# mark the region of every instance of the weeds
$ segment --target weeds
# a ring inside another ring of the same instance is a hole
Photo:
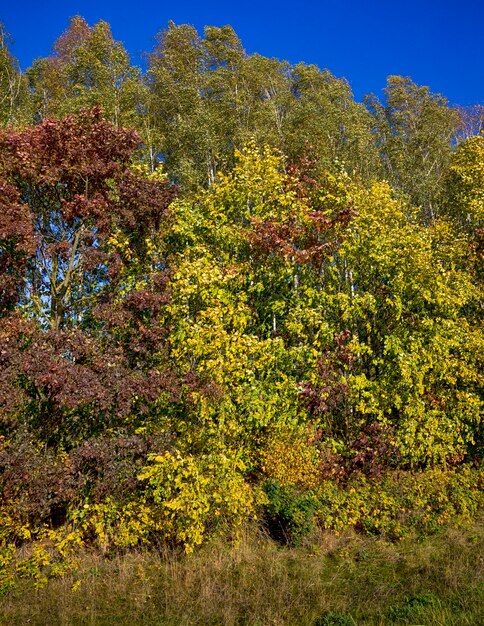
[[[299,547],[284,547],[255,531],[248,531],[238,543],[212,542],[189,556],[176,551],[131,553],[108,560],[95,556],[85,556],[77,572],[60,579],[50,580],[45,588],[35,590],[32,581],[22,580],[3,597],[0,614],[1,626],[31,625],[108,626],[112,625],[187,626],[358,626],[393,624],[421,624],[436,626],[474,626],[483,620],[483,588],[479,581],[482,574],[483,535],[478,526],[459,530],[448,530],[438,535],[420,540],[408,538],[397,543],[351,534],[342,536],[326,533],[315,533]]]

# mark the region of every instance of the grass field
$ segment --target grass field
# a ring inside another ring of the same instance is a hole
[[[338,536],[327,534],[316,536],[299,548],[282,547],[257,532],[247,532],[236,545],[221,542],[209,544],[194,554],[184,555],[169,551],[163,554],[138,552],[107,559],[85,555],[75,576],[50,581],[43,589],[35,589],[30,581],[23,580],[2,599],[0,621],[1,625],[94,625],[99,626],[144,624],[148,625],[307,626],[397,624],[445,626],[477,626],[484,623],[483,555],[484,539],[481,527],[475,526],[459,530],[449,529],[436,536],[391,543],[382,540],[354,535]]]

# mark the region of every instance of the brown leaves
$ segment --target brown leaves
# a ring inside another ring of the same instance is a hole
[[[165,279],[159,279],[150,286],[127,293],[121,300],[115,296],[123,269],[134,253],[141,268],[147,253],[145,240],[160,229],[175,190],[168,182],[147,179],[131,169],[133,153],[140,141],[135,131],[117,128],[102,118],[101,108],[97,107],[60,120],[48,119],[40,125],[17,132],[11,130],[0,133],[0,267],[0,312],[6,313],[21,299],[31,313],[44,323],[44,329],[13,314],[3,318],[0,340],[0,410],[7,420],[23,419],[27,411],[34,417],[31,425],[41,439],[67,447],[87,433],[126,418],[134,411],[139,415],[163,394],[175,401],[179,400],[181,384],[170,368],[155,355],[163,355],[166,336],[160,315],[169,298]],[[129,252],[124,256],[113,242],[117,236]],[[94,317],[95,305],[102,300],[103,315]]]
[[[26,265],[29,259],[35,252],[37,242],[33,227],[31,215],[27,207],[21,204],[18,191],[4,180],[0,179],[0,314],[14,304],[18,299]]]
[[[350,369],[354,362],[355,357],[347,343],[351,336],[348,330],[340,333],[336,333],[334,337],[334,345],[326,347],[317,365],[317,383],[305,382],[301,384],[301,399],[312,415],[318,418],[327,414],[336,414],[349,395],[350,389],[345,376],[345,371]]]
[[[19,132],[4,131],[0,137],[0,147],[3,169],[16,177],[29,179],[33,184],[64,184],[75,188],[82,194],[85,190],[86,179],[95,189],[107,179],[115,176],[129,164],[133,152],[139,144],[140,140],[136,131],[117,128],[102,118],[102,109],[97,106],[90,110],[85,109],[78,115],[70,115],[61,120],[49,118],[39,125]]]
[[[137,477],[146,463],[149,453],[159,453],[168,447],[169,441],[167,436],[139,435],[108,437],[87,440],[67,454],[57,455],[51,450],[36,446],[26,433],[20,433],[13,441],[5,442],[0,436],[0,504],[3,510],[7,510],[20,525],[28,523],[34,526],[44,524],[55,527],[65,522],[68,510],[89,498],[90,502],[102,502],[107,496],[121,500],[130,496],[140,485]]]
[[[319,211],[309,212],[304,223],[294,220],[283,223],[253,219],[253,230],[249,235],[249,241],[257,252],[262,255],[276,254],[300,264],[317,264],[330,255],[338,248],[341,242],[339,233],[346,228],[355,212],[354,207],[348,206],[332,218]]]
[[[121,345],[110,345],[102,347],[98,341],[77,329],[45,332],[16,316],[7,319],[0,337],[0,410],[6,416],[16,414],[22,406],[35,403],[39,414],[41,431],[53,433],[60,427],[65,411],[74,410],[79,412],[86,408],[93,410],[97,420],[103,416],[106,421],[121,419],[129,415],[136,404],[138,412],[166,392],[173,401],[179,397],[179,385],[175,376],[169,370],[159,371],[155,368],[143,367],[142,359],[137,368],[132,367]]]
[[[345,206],[326,206],[324,198],[328,195],[333,198],[344,197],[343,189],[332,188],[342,184],[328,175],[322,180],[318,180],[313,177],[315,163],[307,157],[302,157],[299,161],[288,166],[288,175],[286,179],[287,190],[295,195],[305,210],[296,215],[287,215],[281,220],[262,220],[255,218],[252,221],[253,230],[249,233],[249,240],[255,251],[262,256],[276,255],[299,264],[319,264],[328,256],[334,253],[341,243],[345,231],[356,213],[352,199],[348,196]]]
[[[131,259],[130,254],[124,255],[109,243],[113,235],[123,234],[128,250],[133,251],[141,262],[147,254],[145,238],[159,231],[177,190],[166,181],[149,180],[131,169],[133,154],[140,141],[136,131],[117,128],[103,118],[100,106],[62,119],[48,119],[38,126],[17,132],[7,130],[0,133],[0,170],[4,178],[0,182],[1,199],[0,234],[0,295],[7,304],[16,301],[22,292],[28,307],[35,300],[34,309],[45,325],[58,328],[82,318],[85,298],[113,289],[122,269]],[[35,255],[36,263],[26,262]]]

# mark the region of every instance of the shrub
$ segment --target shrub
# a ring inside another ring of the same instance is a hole
[[[155,505],[155,513],[158,525],[166,539],[182,544],[187,552],[193,551],[194,547],[202,543],[206,537],[223,532],[237,531],[246,520],[255,515],[255,500],[253,491],[243,479],[244,464],[233,450],[210,452],[196,457],[190,454],[184,455],[179,451],[167,452],[161,455],[152,455],[150,459],[151,463],[145,467],[139,476],[140,480],[146,481],[146,498]]]
[[[468,466],[462,466],[458,468],[435,468],[418,473],[410,472],[389,472],[378,479],[372,479],[362,475],[356,475],[351,478],[346,486],[342,487],[331,481],[325,481],[314,491],[318,505],[316,516],[320,524],[324,528],[340,532],[352,527],[369,534],[382,534],[392,539],[397,539],[410,532],[425,534],[434,532],[451,522],[457,523],[461,521],[474,519],[484,503],[482,484],[484,476],[482,470]]]
[[[300,492],[292,485],[283,486],[277,481],[268,481],[264,485],[264,489],[267,499],[264,509],[265,513],[264,518],[266,527],[273,538],[282,543],[296,545],[300,544],[301,540],[310,533],[313,528],[313,520],[316,507],[316,502],[310,491]]]

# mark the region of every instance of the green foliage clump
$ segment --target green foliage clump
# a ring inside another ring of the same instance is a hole
[[[314,514],[316,507],[316,502],[313,495],[309,492],[299,492],[293,487],[284,487],[274,481],[267,481],[263,487],[267,498],[267,502],[264,507],[264,520],[269,533],[275,539],[286,544],[299,545],[302,539],[309,534],[314,527]]]
[[[346,614],[330,611],[319,618],[315,619],[314,626],[354,626],[355,622],[351,616]]]
[[[390,606],[387,612],[387,616],[390,623],[407,623],[414,618],[419,611],[421,607],[428,607],[434,605],[438,600],[433,594],[429,593],[425,594],[419,594],[406,598],[400,606]]]

